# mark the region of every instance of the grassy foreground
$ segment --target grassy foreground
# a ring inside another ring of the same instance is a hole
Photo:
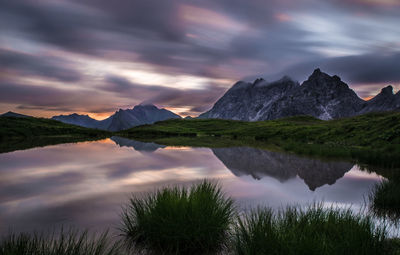
[[[111,242],[107,232],[102,234],[98,237],[90,236],[87,231],[81,232],[72,230],[68,231],[63,231],[62,229],[61,233],[48,235],[40,234],[35,234],[31,235],[27,234],[21,234],[17,235],[13,234],[10,235],[0,242],[0,254],[3,255],[115,255],[122,254],[119,244]]]
[[[49,119],[28,117],[24,118],[6,117],[0,117],[0,153],[12,151],[20,149],[26,149],[34,147],[57,144],[64,143],[75,142],[100,139],[109,136],[109,132],[66,124],[61,122]]]
[[[269,121],[249,122],[214,119],[177,119],[158,122],[152,125],[145,125],[119,132],[118,135],[138,139],[150,139],[158,143],[166,141],[171,145],[175,142],[182,146],[183,141],[193,141],[191,145],[196,142],[189,137],[200,139],[207,137],[230,139],[234,145],[238,140],[252,147],[252,143],[263,143],[277,146],[285,150],[300,154],[333,157],[350,158],[366,164],[378,164],[387,167],[400,167],[400,161],[395,159],[400,158],[400,112],[392,113],[373,113],[355,117],[328,121],[322,121],[311,117],[301,116]],[[217,143],[217,139],[212,140]],[[213,142],[208,145],[213,146]]]
[[[243,215],[236,211],[232,199],[223,194],[220,187],[214,183],[204,181],[187,188],[167,187],[142,197],[133,197],[121,215],[120,240],[114,240],[105,234],[93,239],[85,232],[63,232],[59,235],[11,235],[0,241],[0,255],[68,255],[165,254],[235,254],[239,255],[268,254],[285,255],[292,254],[339,255],[348,254],[361,255],[399,254],[398,241],[389,238],[385,226],[377,226],[371,217],[367,215],[354,213],[350,209],[325,208],[317,204],[305,209],[289,207],[279,212],[267,208],[255,210]]]
[[[294,207],[290,207],[278,213],[274,213],[271,209],[259,209],[239,219],[238,223],[235,230],[235,254],[241,254],[245,255],[256,254],[291,254],[296,255],[300,254],[309,255],[313,254],[318,255],[322,254],[326,255],[359,254],[390,254],[390,249],[386,243],[386,233],[384,228],[376,227],[370,217],[366,216],[357,215],[349,210],[337,209],[323,209],[320,205],[315,205],[307,209],[301,209]]]
[[[188,189],[175,187],[162,189],[142,199],[135,197],[131,199],[129,204],[122,214],[122,231],[125,238],[125,242],[130,249],[154,253],[155,254],[214,254],[222,250],[226,247],[229,240],[229,230],[234,218],[234,209],[232,199],[225,197],[217,185],[207,182],[203,182]]]

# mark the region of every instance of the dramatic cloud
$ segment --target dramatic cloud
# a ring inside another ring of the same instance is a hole
[[[207,87],[203,89],[176,89],[171,87],[148,85],[135,84],[122,77],[115,76],[107,77],[107,82],[103,88],[105,90],[119,94],[120,97],[125,97],[134,100],[140,100],[146,97],[146,100],[143,100],[139,103],[150,104],[155,104],[161,106],[165,106],[173,108],[185,108],[191,110],[185,115],[198,114],[209,109],[213,103],[220,97],[222,96],[226,89],[215,84],[211,84]]]
[[[67,60],[53,57],[52,56],[42,57],[10,51],[2,50],[0,48],[0,69],[4,72],[9,72],[14,73],[18,76],[22,75],[31,76],[39,76],[46,79],[56,79],[60,81],[67,82],[78,82],[81,78],[81,74],[69,66],[71,65]]]
[[[301,81],[305,80],[312,72],[317,67],[321,68],[324,71],[334,74],[339,74],[345,80],[350,83],[361,84],[392,83],[396,83],[400,81],[400,74],[399,70],[400,62],[400,53],[387,55],[383,54],[379,55],[375,54],[371,54],[351,56],[336,57],[328,58],[322,58],[317,60],[294,65],[276,74],[269,75],[268,73],[264,75],[271,79],[277,79],[285,75],[289,75],[294,78]],[[256,75],[254,76],[250,76],[246,79],[253,79],[257,77]]]
[[[286,74],[302,81],[317,67],[342,77],[353,88],[364,96],[375,94],[378,87],[391,82],[397,89],[400,82],[399,71],[400,35],[400,3],[396,0],[330,0],[326,1],[310,0],[257,0],[251,1],[237,0],[205,1],[183,0],[160,1],[156,0],[88,0],[84,1],[72,0],[53,1],[49,0],[0,0],[0,28],[2,32],[0,43],[0,111],[14,110],[45,116],[56,112],[71,111],[106,114],[117,108],[130,107],[139,102],[151,102],[184,114],[195,115],[209,108],[227,88],[237,80],[262,76],[271,79]]]

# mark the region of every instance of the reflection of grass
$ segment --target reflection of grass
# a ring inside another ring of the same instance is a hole
[[[383,181],[375,186],[370,195],[371,205],[372,210],[378,215],[383,216],[387,216],[390,218],[398,221],[400,217],[400,181],[396,179],[391,180],[387,180]]]
[[[42,234],[35,234],[31,235],[27,234],[12,234],[4,239],[0,243],[0,254],[5,255],[114,255],[121,254],[118,244],[110,242],[108,235],[105,233],[97,238],[89,236],[87,232],[80,232],[70,230],[72,231],[63,231],[58,235],[51,235],[47,236]]]
[[[0,142],[0,153],[11,152],[11,151],[22,150],[38,147],[68,143],[74,143],[88,141],[93,141],[105,138],[101,136],[97,137],[75,137],[66,135],[68,136],[54,136],[32,137],[24,139],[17,139],[7,140]]]
[[[154,194],[150,195],[143,199],[135,197],[131,199],[129,204],[122,214],[122,221],[123,225],[122,230],[128,247],[157,254],[209,254],[221,250],[228,241],[228,233],[230,225],[233,219],[233,201],[229,198],[225,198],[219,187],[214,184],[205,181],[188,189],[180,188],[165,188],[158,191]]]
[[[240,219],[238,224],[235,228],[235,254],[317,254],[323,254],[327,255],[334,254],[390,254],[386,247],[386,234],[384,229],[375,227],[372,219],[366,216],[356,215],[349,210],[333,209],[324,209],[319,206],[314,206],[305,210],[293,207],[276,214],[269,209],[261,209],[254,211]]]
[[[381,165],[387,167],[399,167],[400,163],[397,159],[400,155],[400,113],[375,113],[355,117],[329,121],[321,121],[311,117],[296,117],[270,121],[249,122],[213,119],[197,119],[187,120],[177,119],[158,122],[153,125],[145,125],[119,132],[119,135],[139,139],[156,140],[159,144],[161,139],[171,144],[175,142],[179,145],[185,145],[184,142],[192,141],[189,145],[197,143],[207,145],[203,142],[194,142],[198,139],[211,138],[208,146],[217,147],[213,144],[218,142],[216,138],[220,138],[224,141],[230,140],[232,144],[242,143],[250,146],[254,143],[261,143],[278,146],[286,150],[301,154],[331,157],[339,157],[352,159],[361,163]]]

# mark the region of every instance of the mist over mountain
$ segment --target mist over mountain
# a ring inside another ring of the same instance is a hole
[[[380,94],[368,101],[359,98],[353,90],[336,75],[331,76],[316,69],[309,78],[300,85],[299,83],[286,76],[279,80],[274,82],[268,82],[262,79],[257,79],[252,83],[240,81],[231,87],[215,104],[210,110],[200,115],[199,118],[217,118],[250,121],[268,120],[299,115],[309,115],[323,120],[327,120],[358,115],[371,112],[391,111],[400,109],[400,92],[394,95],[392,86],[385,87]]]
[[[159,121],[176,118],[181,118],[180,116],[168,110],[164,109],[160,109],[153,105],[138,105],[133,108],[124,110],[120,109],[112,115],[106,119],[99,121],[89,117],[88,115],[80,115],[75,113],[70,115],[61,115],[52,117],[52,119],[60,121],[65,123],[77,125],[90,128],[93,128],[111,131],[118,131],[140,125],[149,124]]]

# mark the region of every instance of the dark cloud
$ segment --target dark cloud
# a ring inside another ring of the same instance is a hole
[[[400,81],[397,68],[400,48],[398,26],[400,5],[396,1],[330,0],[326,1],[310,0],[255,0],[251,1],[235,0],[205,1],[185,0],[160,1],[156,0],[85,0],[36,1],[32,0],[0,0],[0,27],[2,34],[0,45],[0,71],[10,82],[1,82],[1,103],[18,105],[19,109],[39,109],[56,111],[86,109],[86,111],[99,112],[145,101],[168,107],[186,107],[195,114],[209,108],[227,88],[216,80],[235,80],[254,74],[275,78],[279,75],[288,74],[300,80],[304,79],[317,67],[339,75],[346,81],[363,85],[386,82],[395,83]],[[110,73],[106,66],[97,72],[93,64],[87,70],[83,63],[86,58],[92,61],[133,63],[155,73],[177,76],[197,76],[210,78],[211,82],[202,89],[176,89],[173,84],[158,84],[147,86],[130,82],[118,73]],[[54,80],[78,84],[82,89],[61,91],[49,85],[20,87],[20,77],[47,80]],[[79,70],[72,61],[75,56],[80,58]]]
[[[106,97],[98,92],[84,89],[78,90],[74,90],[55,88],[44,86],[30,85],[8,82],[4,82],[0,84],[0,102],[12,104],[17,104],[19,109],[36,109],[46,111],[57,111],[57,110],[70,112],[77,111],[101,112],[114,111],[119,106],[106,102],[102,103]]]
[[[15,72],[17,76],[23,75],[24,76],[38,76],[49,79],[54,79],[65,82],[76,82],[81,81],[82,77],[81,73],[76,70],[72,67],[72,63],[69,63],[67,60],[50,56],[39,56],[31,55],[0,49],[0,69],[4,71],[11,72]]]
[[[298,64],[290,67],[278,74],[267,74],[265,75],[271,79],[275,79],[284,75],[288,75],[301,81],[305,80],[312,72],[317,67],[321,68],[324,71],[333,74],[339,75],[342,79],[351,84],[365,84],[388,83],[396,83],[400,82],[400,74],[399,70],[400,62],[400,53],[396,53],[388,55],[380,54],[370,54],[319,59],[314,61]],[[252,76],[247,78],[250,79],[254,78],[257,76]]]
[[[176,107],[188,107],[194,112],[200,113],[199,109],[209,109],[212,105],[227,89],[216,84],[211,84],[203,89],[176,89],[171,87],[137,84],[133,83],[122,77],[116,76],[110,76],[106,78],[106,84],[101,88],[104,90],[119,94],[119,96],[129,98],[133,100],[142,100],[142,103],[149,103],[163,106]]]

